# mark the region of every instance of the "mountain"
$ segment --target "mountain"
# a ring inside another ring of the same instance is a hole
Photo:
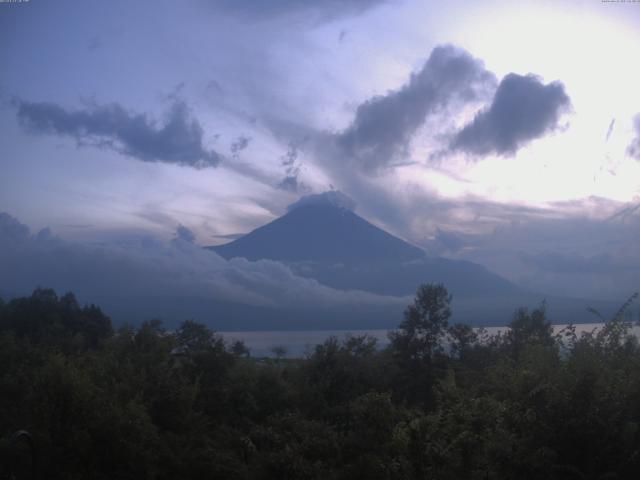
[[[330,204],[310,204],[294,208],[283,216],[230,243],[210,248],[225,258],[242,257],[252,260],[269,259],[287,262],[309,262],[359,264],[384,261],[403,262],[421,259],[426,256],[424,251],[376,227],[348,209]]]
[[[207,248],[226,258],[241,257],[251,260],[269,259],[285,263],[297,275],[314,279],[323,284],[339,290],[356,290],[411,299],[420,283],[442,282],[453,295],[453,321],[476,325],[507,325],[518,306],[536,307],[545,299],[551,320],[555,323],[581,323],[597,320],[585,313],[587,307],[597,308],[606,318],[614,313],[618,305],[611,302],[559,297],[528,292],[477,263],[431,256],[425,251],[378,228],[353,212],[352,207],[337,191],[304,198],[291,207],[285,215],[227,244]],[[347,309],[328,305],[322,309],[280,310],[266,311],[258,315],[238,307],[225,324],[216,328],[251,329],[256,322],[252,318],[262,318],[262,329],[394,328],[401,317],[402,310],[392,306],[376,307],[364,305]],[[215,311],[219,307],[207,306],[208,311]]]
[[[520,291],[515,285],[475,263],[428,256],[425,251],[373,225],[342,204],[320,195],[313,201],[297,203],[283,216],[230,243],[209,248],[225,258],[242,257],[251,260],[270,259],[286,263],[298,275],[314,278],[325,285],[342,290],[362,290],[380,294],[400,296],[413,294],[419,284],[427,282],[443,282],[456,297],[475,297],[487,295],[510,296]]]

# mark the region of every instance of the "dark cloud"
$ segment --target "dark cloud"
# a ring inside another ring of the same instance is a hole
[[[502,155],[512,155],[522,146],[556,128],[560,116],[570,105],[570,100],[561,82],[554,82],[544,85],[539,78],[533,75],[522,76],[511,73],[500,82],[492,103],[489,108],[478,113],[472,122],[463,128],[452,141],[452,148],[479,155],[494,153]]]
[[[281,164],[286,167],[290,167],[294,165],[299,155],[298,145],[294,142],[290,141],[288,147],[287,152],[282,156],[281,160]]]
[[[79,146],[88,145],[111,150],[147,162],[159,162],[170,163],[198,168],[215,167],[220,163],[221,157],[214,151],[204,146],[204,129],[197,119],[191,117],[188,107],[184,101],[174,100],[161,125],[144,114],[132,113],[116,103],[105,105],[91,105],[82,110],[70,111],[54,103],[17,100],[17,116],[21,124],[28,132],[36,134],[50,134],[70,137],[75,139]]]
[[[251,140],[251,138],[243,135],[240,135],[231,145],[231,149],[232,157],[238,158],[240,153],[248,147]]]
[[[613,132],[615,124],[616,119],[614,118],[613,117],[609,125],[605,139],[606,142],[608,142]]]
[[[299,155],[299,147],[296,142],[290,141],[288,147],[287,151],[281,158],[281,164],[285,169],[285,176],[279,183],[277,188],[295,193],[300,191],[303,187],[302,183],[299,180],[299,178],[301,167],[298,161]]]
[[[385,3],[389,3],[389,0],[241,0],[212,0],[211,4],[227,12],[257,19],[267,19],[279,16],[304,14],[308,20],[325,21],[344,16],[359,14]]]
[[[390,92],[386,95],[374,97],[359,106],[353,124],[336,138],[336,143],[347,156],[358,161],[364,170],[373,171],[392,164],[407,153],[411,138],[428,116],[443,110],[454,100],[466,102],[476,100],[489,90],[495,88],[495,77],[485,69],[483,63],[464,51],[452,46],[440,46],[435,48],[421,70],[412,75],[408,83],[399,90]]]
[[[640,161],[640,114],[634,118],[634,127],[636,136],[630,145],[628,146],[627,151],[628,155]]]
[[[278,189],[295,193],[300,189],[300,183],[297,174],[293,175],[287,175],[278,183],[277,187]]]

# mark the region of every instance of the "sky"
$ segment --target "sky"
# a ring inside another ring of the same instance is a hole
[[[32,239],[46,226],[59,241],[85,245],[120,245],[147,237],[172,242],[179,226],[189,230],[196,245],[218,245],[285,214],[288,206],[306,195],[337,189],[353,199],[357,214],[434,255],[472,260],[529,289],[572,296],[621,299],[640,287],[640,140],[640,2],[546,1],[272,0],[109,1],[31,0],[18,3],[0,3],[0,204],[6,236],[27,225]]]

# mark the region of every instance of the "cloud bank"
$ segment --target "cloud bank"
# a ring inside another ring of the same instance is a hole
[[[623,259],[607,253],[601,253],[590,256],[581,255],[572,253],[547,252],[532,254],[523,254],[521,257],[524,262],[529,265],[551,273],[566,274],[613,274],[627,272],[640,272],[640,261],[636,258],[629,258]]]
[[[149,237],[121,244],[90,245],[67,242],[56,237],[47,229],[35,234],[17,220],[6,213],[0,213],[0,292],[7,294],[26,294],[38,286],[51,287],[59,291],[74,291],[82,301],[98,302],[106,307],[143,299],[148,302],[144,310],[150,314],[161,315],[165,312],[154,310],[154,302],[174,298],[181,311],[188,312],[190,304],[202,301],[229,302],[260,307],[279,308],[296,308],[390,306],[406,304],[407,298],[381,296],[361,291],[340,291],[322,285],[315,280],[297,276],[284,264],[270,260],[250,261],[240,258],[227,261],[216,254],[193,243],[194,236],[185,226],[178,227],[175,239],[167,243]],[[224,315],[224,311],[210,312],[219,317]]]
[[[450,230],[437,234],[434,240],[424,247],[431,251],[448,256],[482,263],[491,270],[506,277],[527,289],[543,293],[594,299],[622,299],[640,288],[640,250],[637,239],[640,234],[640,219],[638,205],[633,205],[606,219],[594,218],[582,215],[560,214],[552,209],[547,213],[505,213],[500,217],[504,223],[485,233],[468,233]],[[593,206],[601,211],[617,206],[600,202]]]
[[[489,108],[478,113],[472,122],[463,128],[454,138],[451,147],[455,149],[478,155],[496,153],[500,155],[514,155],[519,148],[557,128],[560,116],[570,105],[570,100],[561,82],[554,82],[544,85],[538,77],[531,75],[522,76],[512,73],[504,77],[499,85]]]
[[[187,103],[176,99],[165,115],[164,122],[160,124],[144,114],[132,113],[117,103],[102,105],[91,105],[82,110],[70,111],[54,103],[17,100],[17,118],[26,131],[33,134],[46,134],[70,137],[76,140],[78,146],[90,145],[99,148],[111,150],[145,162],[161,162],[200,168],[217,166],[221,160],[220,155],[213,150],[206,148],[204,142],[204,128],[197,119],[191,117]]]

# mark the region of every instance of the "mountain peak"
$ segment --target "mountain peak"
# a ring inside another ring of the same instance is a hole
[[[334,191],[303,197],[290,207],[285,215],[261,227],[238,239],[227,244],[210,248],[225,258],[242,257],[252,260],[267,259],[289,262],[314,262],[352,264],[387,262],[404,262],[422,258],[426,255],[423,250],[396,237],[373,225],[352,211],[356,203],[341,192]]]
[[[314,205],[327,206],[331,206],[351,211],[354,211],[357,203],[349,196],[337,190],[331,190],[316,194],[303,196],[298,200],[287,207],[287,211],[290,212],[301,207]]]

